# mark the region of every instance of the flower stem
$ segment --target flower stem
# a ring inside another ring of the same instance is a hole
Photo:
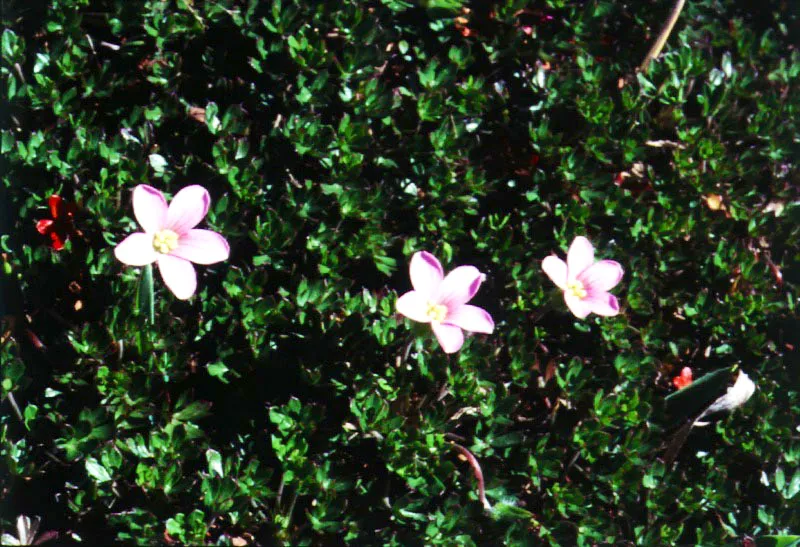
[[[139,311],[146,313],[145,319],[148,321],[151,326],[154,324],[154,288],[152,264],[148,264],[143,268],[139,294]]]

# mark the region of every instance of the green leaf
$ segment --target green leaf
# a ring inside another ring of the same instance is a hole
[[[207,365],[207,370],[209,374],[213,377],[217,378],[224,383],[230,382],[225,378],[225,374],[230,370],[224,363],[220,362],[215,362]]]
[[[756,539],[756,547],[800,547],[800,536],[796,535],[771,535],[767,536],[762,536]]]
[[[503,448],[518,445],[524,441],[525,437],[521,432],[513,432],[493,438],[490,441],[491,446],[498,448]]]
[[[209,404],[205,402],[196,401],[189,404],[189,405],[174,413],[172,419],[176,422],[187,422],[209,415]]]
[[[218,116],[219,108],[215,102],[209,102],[206,107],[205,111],[205,115],[206,125],[210,132],[214,134],[218,132],[221,126],[221,122]]]
[[[786,484],[785,479],[785,475],[783,470],[781,467],[777,467],[775,474],[775,485],[778,491],[783,491],[785,484]]]
[[[222,464],[222,460],[221,456],[219,452],[213,449],[207,449],[205,454],[208,464],[209,473],[213,475],[215,473],[220,477],[224,477],[224,473]]]
[[[0,153],[4,154],[8,152],[13,149],[14,143],[14,137],[10,131],[4,131],[2,134],[2,139],[0,142]]]
[[[112,477],[104,467],[93,458],[87,458],[85,462],[85,467],[88,474],[100,483],[111,481]]]
[[[386,256],[374,255],[374,261],[377,269],[381,272],[388,276],[392,274],[396,270],[397,262],[394,258]]]
[[[181,537],[184,533],[182,522],[185,518],[183,514],[178,514],[179,519],[171,518],[166,521],[165,526],[167,533],[173,536]]]
[[[786,499],[791,499],[800,492],[800,469],[796,470],[785,491],[783,494]]]
[[[163,173],[167,165],[167,162],[165,158],[159,154],[150,154],[148,157],[151,167],[155,170],[157,174]]]
[[[491,516],[496,520],[531,520],[534,514],[522,508],[504,503],[498,503],[492,507]]]
[[[25,427],[30,431],[30,423],[35,420],[38,414],[39,406],[32,404],[28,404],[25,409],[24,414],[24,419]]]
[[[18,37],[11,29],[5,29],[0,40],[2,47],[2,54],[7,60],[11,60],[15,56],[18,42]]]

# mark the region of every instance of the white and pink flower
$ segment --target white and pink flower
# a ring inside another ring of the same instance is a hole
[[[462,347],[464,340],[463,330],[489,334],[493,333],[494,325],[492,317],[482,308],[467,304],[477,292],[486,276],[473,266],[461,266],[456,268],[445,277],[441,264],[432,254],[424,251],[413,254],[410,265],[410,278],[414,289],[402,295],[396,303],[397,312],[417,322],[429,323],[440,345],[446,353],[455,353]]]
[[[608,292],[620,282],[624,273],[620,264],[612,260],[594,261],[594,248],[587,238],[578,235],[573,241],[568,251],[566,262],[553,255],[545,258],[542,263],[543,270],[558,287],[563,290],[566,304],[575,316],[582,319],[593,313],[604,316],[613,316],[619,314],[619,305],[616,297]]]
[[[206,189],[198,185],[191,185],[180,190],[174,197],[169,205],[161,192],[148,185],[138,185],[133,191],[133,203],[134,215],[144,231],[131,234],[117,245],[114,252],[118,260],[130,266],[145,266],[155,262],[167,287],[181,300],[189,299],[195,292],[197,284],[196,273],[192,263],[208,265],[226,260],[229,256],[229,246],[224,237],[213,231],[195,228],[207,214],[210,203],[210,197]]]

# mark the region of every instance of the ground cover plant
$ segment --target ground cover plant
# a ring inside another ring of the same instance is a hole
[[[643,70],[640,65],[673,6],[669,1],[545,0],[464,1],[4,0],[0,49],[3,90],[0,203],[1,293],[0,516],[4,543],[284,545],[401,545],[790,544],[800,529],[800,432],[798,288],[800,247],[797,12],[784,0],[695,0],[686,3],[662,53]]]

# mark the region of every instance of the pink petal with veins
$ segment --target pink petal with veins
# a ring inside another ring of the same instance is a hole
[[[490,334],[494,331],[494,322],[490,314],[482,308],[472,305],[466,304],[449,313],[446,318],[446,323],[452,324],[470,332],[474,332]]]
[[[136,232],[128,236],[114,248],[114,253],[117,259],[127,265],[134,266],[144,266],[150,264],[156,260],[159,256],[153,246],[153,235],[140,232]]]
[[[592,307],[586,299],[581,299],[569,293],[565,292],[565,302],[570,310],[577,318],[582,319],[586,318],[592,311]]]
[[[415,290],[429,298],[432,298],[438,289],[442,281],[444,276],[442,267],[440,263],[432,254],[425,251],[421,251],[414,254],[411,259],[409,271],[412,285]]]
[[[613,288],[621,281],[624,272],[620,264],[615,261],[609,260],[602,260],[594,264],[588,268],[578,276],[578,280],[582,282],[585,288],[589,291],[607,291]]]
[[[169,255],[161,255],[158,258],[157,262],[163,281],[178,299],[185,300],[189,298],[195,293],[197,285],[196,273],[193,264],[185,259]]]
[[[435,300],[438,303],[444,304],[451,312],[469,301],[477,292],[485,276],[475,266],[460,266],[449,272],[442,282],[437,293]]]
[[[588,239],[582,236],[578,236],[573,241],[569,248],[567,256],[568,274],[570,280],[574,280],[585,270],[594,263],[594,249]]]
[[[230,253],[230,249],[228,243],[223,236],[213,231],[201,229],[192,229],[179,237],[178,246],[168,254],[182,258],[197,264],[201,264],[205,265],[217,263],[228,259]]]
[[[191,185],[180,190],[174,197],[170,203],[167,214],[167,221],[165,227],[181,235],[186,233],[197,225],[207,214],[210,203],[210,197],[206,189],[198,185]]]
[[[135,187],[133,193],[133,205],[134,215],[137,221],[146,233],[153,233],[162,229],[166,222],[168,206],[162,193],[156,189],[148,185],[141,184]]]
[[[552,255],[545,258],[542,262],[542,266],[543,270],[553,282],[561,289],[566,289],[568,276],[567,271],[567,264],[561,259],[553,255]]]
[[[616,316],[619,312],[619,305],[616,297],[606,292],[591,293],[591,291],[583,301],[587,303],[593,313],[603,316]]]
[[[452,353],[456,352],[462,347],[464,340],[464,336],[462,331],[459,327],[445,323],[433,323],[432,328],[438,341],[445,353]]]
[[[428,299],[418,291],[410,291],[399,297],[396,303],[396,310],[403,315],[414,321],[425,323],[431,322],[427,314],[428,310]]]

